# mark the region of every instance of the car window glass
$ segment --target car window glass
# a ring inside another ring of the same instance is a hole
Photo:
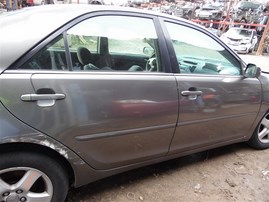
[[[68,70],[66,63],[64,44],[63,36],[61,35],[55,39],[35,54],[32,58],[22,65],[19,69],[31,69],[50,70]]]
[[[152,19],[124,16],[100,16],[84,20],[67,31],[68,41],[71,54],[77,52],[77,58],[72,56],[72,61],[73,65],[78,63],[79,68],[75,68],[78,70],[98,70],[139,71],[143,71],[147,72],[152,71],[160,71],[160,60],[157,36],[153,21]]]
[[[95,36],[91,36],[76,34],[73,35],[71,34],[68,35],[68,40],[69,48],[71,52],[76,51],[78,47],[83,46],[90,50],[92,52],[97,52],[97,48],[98,38]]]
[[[208,74],[218,74],[239,75],[241,72],[241,67],[239,62],[221,45],[212,38],[204,33],[194,29],[180,25],[168,22],[165,22],[166,26],[170,36],[172,40],[172,42],[177,58],[179,64],[180,72],[185,73]]]

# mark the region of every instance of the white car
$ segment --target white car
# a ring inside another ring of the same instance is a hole
[[[240,28],[239,27],[235,28],[230,28],[227,32],[223,34],[220,38],[235,51],[238,53],[248,53],[254,50],[254,48],[258,41],[256,30],[244,28]]]
[[[205,5],[201,8],[196,10],[195,13],[195,17],[199,19],[208,20],[220,20],[222,15],[222,11],[219,6],[215,6],[210,4],[207,4]]]

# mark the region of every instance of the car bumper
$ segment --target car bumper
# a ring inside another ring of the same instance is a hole
[[[235,52],[240,53],[248,53],[250,48],[250,46],[242,45],[229,45],[229,47],[231,47]]]

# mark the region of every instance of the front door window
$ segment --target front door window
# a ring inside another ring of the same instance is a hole
[[[196,74],[216,74],[237,75],[241,75],[241,66],[239,62],[222,46],[212,38],[202,32],[189,27],[183,26],[177,24],[166,22],[166,26],[170,35],[175,52],[179,65],[180,71],[181,73]]]

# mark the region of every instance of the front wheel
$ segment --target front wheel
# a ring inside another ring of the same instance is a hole
[[[248,141],[249,145],[257,149],[265,149],[269,148],[269,113],[265,113],[267,114],[264,116],[259,124],[255,130],[250,140]]]
[[[63,202],[66,197],[68,189],[68,180],[67,175],[65,171],[60,164],[55,161],[47,156],[34,153],[30,152],[11,152],[9,153],[0,154],[0,201],[3,202],[13,201],[50,202]]]

